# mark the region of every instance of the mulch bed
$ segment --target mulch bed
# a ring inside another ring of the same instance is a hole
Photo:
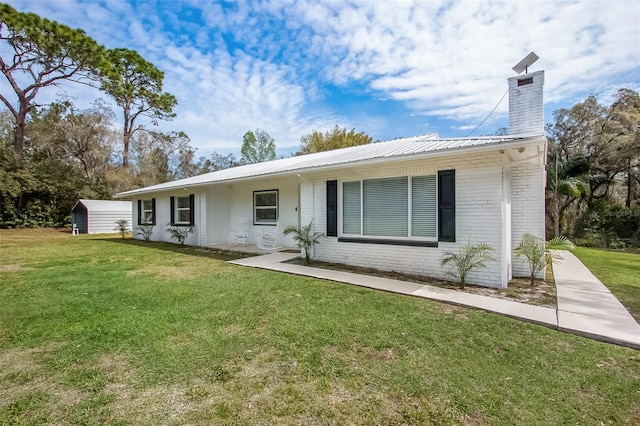
[[[527,304],[552,308],[556,308],[557,304],[555,284],[551,267],[547,268],[545,280],[535,280],[535,284],[531,287],[529,278],[513,278],[506,289],[499,289],[467,284],[465,290],[461,289],[458,283],[424,276],[407,274],[391,271],[383,271],[370,268],[365,268],[336,263],[316,261],[307,264],[303,258],[295,258],[286,262],[294,264],[355,273],[410,282],[486,296],[500,298]]]

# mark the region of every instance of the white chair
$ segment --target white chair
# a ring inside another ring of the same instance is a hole
[[[236,225],[236,229],[229,230],[229,245],[235,244],[239,244],[241,243],[244,247],[247,243],[248,239],[249,222],[248,218],[237,218]]]
[[[277,250],[282,247],[275,245],[277,244],[277,240],[279,228],[279,220],[273,230],[271,230],[262,232],[258,239],[257,247],[264,250]]]
[[[79,231],[78,227],[76,223],[73,223],[72,226],[72,235],[74,236],[79,234]]]

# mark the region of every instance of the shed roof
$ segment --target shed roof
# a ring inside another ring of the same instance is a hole
[[[463,138],[451,138],[441,139],[436,133],[425,135],[333,150],[230,168],[175,181],[155,185],[119,193],[115,197],[124,197],[138,194],[217,183],[234,181],[271,175],[281,175],[344,167],[350,167],[369,163],[457,154],[463,151],[498,149],[507,146],[514,146],[546,142],[543,135],[517,135]]]
[[[131,213],[132,209],[132,205],[130,201],[97,200],[80,199],[74,206],[72,210],[75,210],[78,204],[82,204],[87,210],[95,212],[97,211],[122,212]]]

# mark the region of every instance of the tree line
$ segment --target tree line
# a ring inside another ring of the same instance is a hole
[[[3,45],[0,65],[6,84],[1,85],[0,99],[6,108],[0,112],[0,204],[2,208],[0,227],[62,226],[69,224],[71,207],[80,198],[110,199],[114,193],[237,166],[276,159],[276,141],[263,129],[250,130],[243,134],[239,160],[232,154],[223,155],[215,152],[208,157],[198,157],[185,132],[163,132],[157,129],[159,122],[174,118],[177,99],[163,88],[164,73],[132,49],[106,49],[83,32],[29,13],[22,13],[5,4],[0,4],[0,41]],[[584,244],[614,248],[640,245],[640,96],[634,90],[620,89],[610,105],[603,105],[594,95],[570,108],[557,110],[546,130],[548,141],[546,207],[547,236],[564,235]],[[70,99],[61,99],[49,105],[38,105],[37,97],[41,90],[64,81],[95,87],[114,101],[123,124],[118,126],[115,112],[100,98],[90,107],[80,111]],[[314,131],[300,138],[299,155],[371,143],[373,139],[365,133],[336,126],[326,132]]]
[[[547,189],[546,193],[547,235],[565,235],[583,245],[611,248],[640,247],[640,97],[637,91],[622,88],[616,93],[610,105],[603,105],[594,95],[568,109],[560,109],[554,112],[554,122],[546,126],[549,143],[547,165]]]
[[[69,223],[71,206],[80,198],[109,199],[118,192],[236,166],[275,159],[275,141],[265,130],[248,131],[243,137],[240,159],[215,152],[209,157],[197,157],[185,132],[163,132],[157,129],[159,122],[174,119],[177,99],[163,89],[164,73],[134,50],[122,48],[106,49],[79,29],[74,29],[31,13],[22,13],[7,4],[0,4],[0,41],[3,45],[0,66],[4,78],[0,98],[5,109],[0,112],[0,202],[2,208],[1,227],[62,226]],[[122,126],[117,126],[116,113],[100,98],[90,107],[80,111],[70,99],[62,98],[49,105],[38,104],[38,95],[46,88],[57,85],[63,81],[93,87],[112,99],[118,109]],[[301,152],[317,149],[303,144]],[[348,133],[336,127],[334,133]],[[311,138],[315,132],[303,138]]]

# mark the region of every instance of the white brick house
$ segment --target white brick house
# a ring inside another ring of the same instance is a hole
[[[238,217],[250,218],[248,243],[255,243],[260,233],[273,228],[278,220],[280,232],[287,225],[306,225],[313,220],[315,230],[325,235],[313,254],[314,259],[443,278],[447,277],[440,265],[441,250],[455,248],[463,244],[485,241],[495,249],[495,260],[485,269],[474,271],[467,282],[494,287],[506,287],[512,276],[527,276],[527,266],[513,256],[513,248],[519,244],[522,234],[528,232],[544,238],[544,200],[546,141],[544,130],[542,89],[545,74],[541,71],[509,78],[510,136],[444,139],[432,134],[242,166],[181,180],[124,192],[117,196],[133,198],[133,222],[155,224],[152,240],[171,241],[165,230],[167,224],[195,227],[186,244],[208,246],[225,242]],[[294,246],[292,238],[279,234],[279,246]]]

